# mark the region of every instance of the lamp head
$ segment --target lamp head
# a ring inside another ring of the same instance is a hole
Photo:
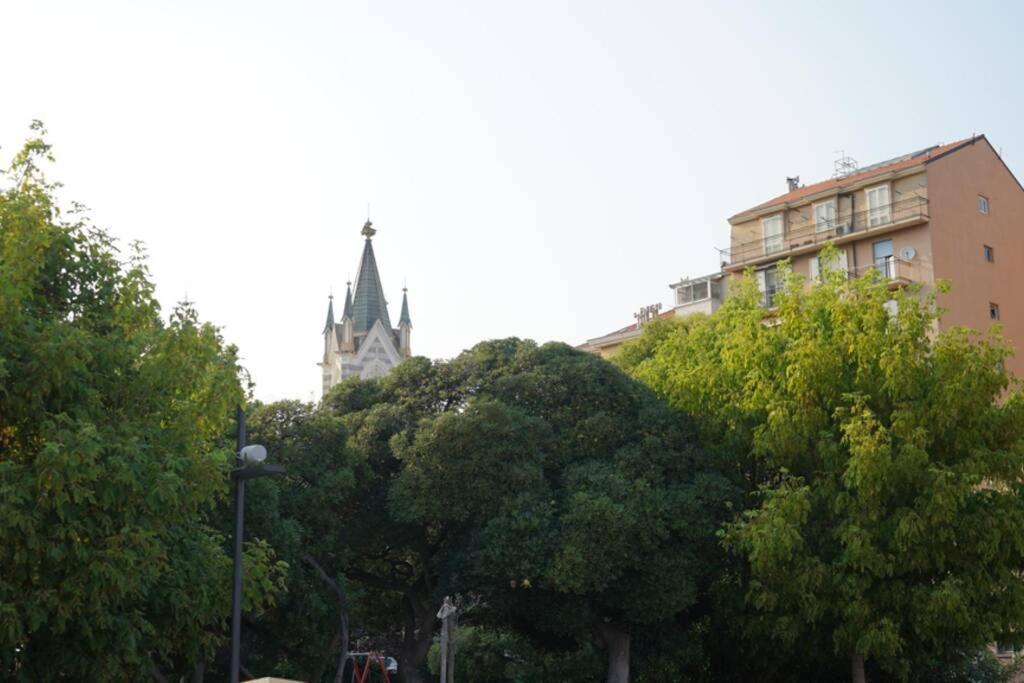
[[[252,465],[261,463],[266,459],[267,453],[265,446],[257,444],[252,444],[242,448],[239,454],[243,465]]]

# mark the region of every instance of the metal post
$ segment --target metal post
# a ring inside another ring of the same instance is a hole
[[[244,512],[244,494],[245,480],[240,477],[232,477],[234,485],[234,506],[235,518],[233,564],[232,624],[231,629],[231,652],[230,683],[240,683],[240,641],[241,619],[242,577],[242,555]],[[236,437],[236,466],[241,467],[241,450],[246,444],[246,436],[245,413],[239,405],[236,415],[237,430]]]
[[[446,596],[436,617],[442,621],[442,627],[440,643],[440,683],[454,683],[455,626],[457,615],[457,609],[449,596]]]

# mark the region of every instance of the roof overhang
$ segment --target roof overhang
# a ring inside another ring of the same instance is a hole
[[[725,275],[721,272],[717,272],[711,274],[690,278],[682,278],[677,282],[668,284],[669,289],[674,289],[683,286],[700,283],[707,281],[720,280]]]
[[[631,329],[622,331],[618,331],[599,337],[587,340],[586,344],[595,347],[601,347],[616,343],[621,343],[639,337],[642,333],[642,326],[641,328]]]

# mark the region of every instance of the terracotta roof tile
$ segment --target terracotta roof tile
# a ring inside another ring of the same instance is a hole
[[[872,165],[861,170],[840,178],[832,179],[801,187],[793,191],[786,193],[736,214],[729,219],[731,221],[737,218],[772,206],[795,202],[803,198],[831,189],[839,189],[873,177],[909,168],[921,163],[926,163],[970,143],[983,138],[985,136],[974,136],[948,144],[935,146],[879,164]]]

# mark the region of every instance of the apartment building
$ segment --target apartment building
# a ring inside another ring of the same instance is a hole
[[[832,242],[839,250],[839,266],[856,276],[874,267],[896,287],[918,282],[928,292],[939,278],[952,282],[951,292],[939,295],[939,305],[948,310],[940,324],[942,328],[963,325],[982,330],[999,321],[1007,338],[1022,350],[1010,365],[1014,373],[1024,377],[1024,189],[984,135],[932,147],[840,175],[829,180],[802,186],[789,177],[788,192],[730,217],[731,248],[723,253],[722,273],[734,279],[752,267],[769,308],[779,284],[778,261],[789,259],[794,271],[813,279],[821,267],[817,256],[825,242]]]

